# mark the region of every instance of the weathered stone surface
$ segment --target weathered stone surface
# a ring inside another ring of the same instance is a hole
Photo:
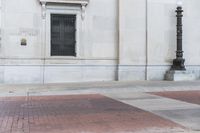
[[[174,70],[170,70],[169,72],[168,70],[165,76],[166,80],[173,81],[180,81],[195,80],[196,79],[195,75],[191,72],[187,71],[182,71]]]

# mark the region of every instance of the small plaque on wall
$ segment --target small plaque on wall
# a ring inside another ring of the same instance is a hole
[[[26,46],[27,44],[27,40],[24,38],[21,39],[21,44],[22,46]]]

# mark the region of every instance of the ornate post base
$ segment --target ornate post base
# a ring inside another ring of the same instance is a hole
[[[186,59],[181,58],[177,58],[173,60],[173,65],[172,65],[170,70],[166,72],[165,76],[165,80],[172,81],[185,81],[196,80],[196,77],[194,73],[190,71],[187,71],[184,64],[185,60]]]
[[[184,63],[185,63],[185,59],[181,58],[177,58],[173,60],[173,65],[171,66],[171,70],[180,70],[185,71],[186,69]]]

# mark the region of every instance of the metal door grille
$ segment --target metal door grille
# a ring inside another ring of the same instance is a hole
[[[76,56],[76,51],[75,47],[76,43],[76,15],[57,14],[51,14],[51,56]]]

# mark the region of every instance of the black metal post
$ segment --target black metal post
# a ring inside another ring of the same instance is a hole
[[[185,63],[185,59],[183,59],[183,55],[182,44],[182,23],[183,11],[181,6],[178,6],[176,11],[177,15],[176,14],[177,20],[177,48],[176,55],[176,59],[173,60],[173,64],[171,68],[171,70],[184,70],[182,71],[186,70],[184,63]]]

